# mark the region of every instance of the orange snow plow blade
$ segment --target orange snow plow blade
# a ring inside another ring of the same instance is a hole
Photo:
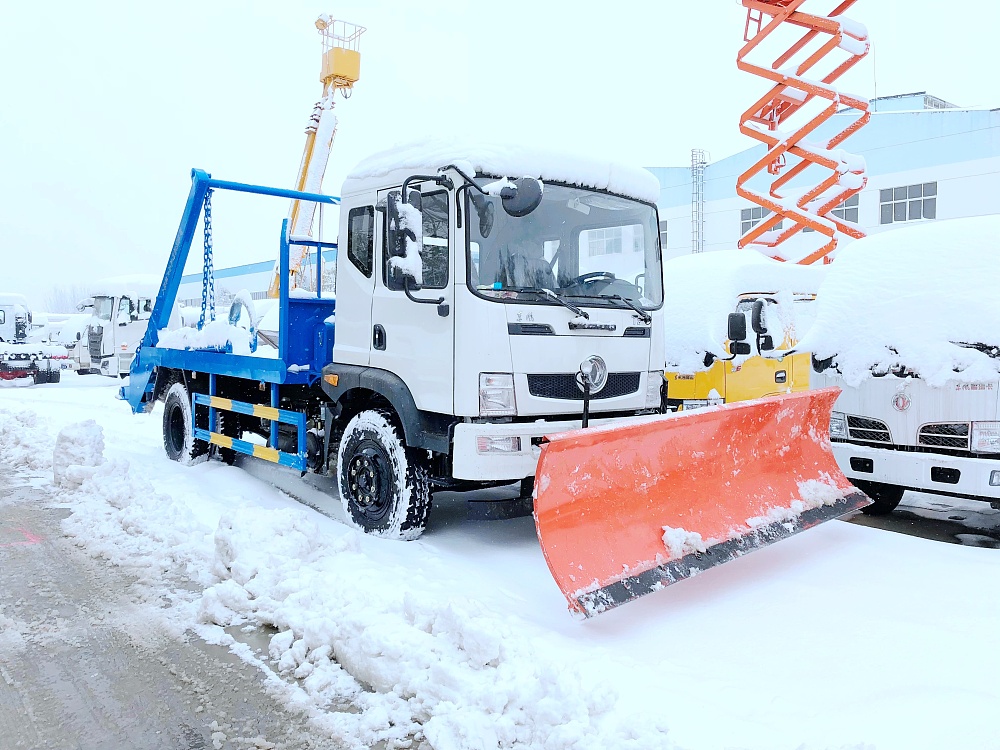
[[[536,474],[535,516],[537,532],[546,561],[571,610],[589,617],[815,525],[869,505],[869,499],[849,482],[835,462],[828,435],[830,411],[840,389],[830,388],[725,405],[717,408],[666,416],[642,423],[577,430],[550,436],[542,448]]]

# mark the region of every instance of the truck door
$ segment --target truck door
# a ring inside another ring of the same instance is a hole
[[[423,244],[421,254],[422,288],[411,295],[420,302],[412,301],[405,292],[402,273],[390,271],[386,237],[386,216],[384,210],[379,212],[377,279],[373,293],[370,365],[396,374],[406,383],[419,409],[453,414],[454,358],[454,260],[453,243],[455,219],[452,196],[448,190],[430,188],[422,194]],[[391,190],[379,191],[380,205]]]

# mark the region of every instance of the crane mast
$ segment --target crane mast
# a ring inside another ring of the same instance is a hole
[[[305,130],[306,138],[301,161],[294,186],[298,192],[320,193],[337,126],[337,119],[334,112],[335,96],[338,90],[346,99],[352,94],[354,83],[359,79],[360,65],[359,39],[366,29],[356,24],[334,19],[324,13],[315,23],[321,37],[323,51],[320,79],[323,84],[323,96],[314,106]],[[289,231],[292,236],[311,236],[317,204],[310,201],[292,200],[289,214]],[[294,289],[305,251],[300,247],[294,247],[289,258],[289,287]],[[278,298],[281,278],[277,260],[268,292],[269,297]]]

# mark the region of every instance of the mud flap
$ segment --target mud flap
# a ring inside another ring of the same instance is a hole
[[[543,445],[536,473],[535,516],[537,533],[550,570],[573,612],[589,617],[814,526],[870,504],[869,499],[852,485],[836,464],[828,434],[830,413],[840,389],[828,388],[658,417],[645,422],[573,431],[550,436]]]

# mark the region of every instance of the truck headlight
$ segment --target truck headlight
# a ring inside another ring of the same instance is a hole
[[[831,414],[829,434],[831,438],[838,439],[848,439],[848,434],[846,414],[834,411]]]
[[[986,422],[972,422],[971,431],[971,451],[979,453],[1000,453],[1000,422],[996,421],[990,421]]]
[[[479,392],[480,416],[516,416],[513,375],[508,373],[480,373]]]
[[[663,371],[651,371],[647,373],[647,383],[645,404],[647,408],[659,408],[661,405],[661,387],[664,382]]]

